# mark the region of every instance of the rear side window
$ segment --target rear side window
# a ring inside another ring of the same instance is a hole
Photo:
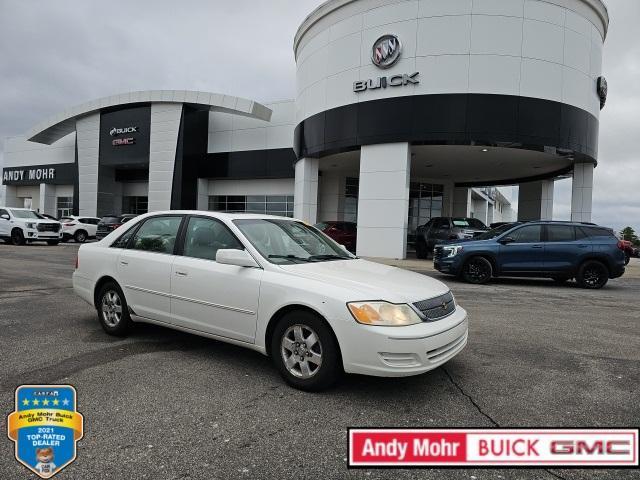
[[[135,250],[139,250],[157,253],[173,254],[178,232],[183,217],[157,217],[146,220],[136,233],[133,239],[131,248]]]
[[[541,241],[541,237],[542,225],[532,225],[520,228],[511,235],[514,239],[516,243],[536,243]]]
[[[548,225],[547,228],[548,242],[571,242],[575,240],[575,230],[573,226],[567,225]]]
[[[126,232],[117,240],[110,246],[113,248],[119,248],[123,249],[128,247],[127,246],[132,237],[136,230],[135,226],[131,228]]]
[[[586,237],[593,238],[602,238],[607,239],[616,238],[613,232],[605,228],[599,227],[586,227],[582,226],[584,227],[579,227],[583,232]]]

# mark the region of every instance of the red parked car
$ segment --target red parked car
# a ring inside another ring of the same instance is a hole
[[[625,265],[626,265],[630,262],[630,258],[635,256],[635,249],[632,243],[632,242],[625,240],[620,240],[619,247],[624,251],[625,255]]]
[[[327,222],[323,222],[315,225],[315,227],[340,244],[345,246],[349,251],[355,253],[357,240],[357,224],[352,222],[336,221],[331,221]]]

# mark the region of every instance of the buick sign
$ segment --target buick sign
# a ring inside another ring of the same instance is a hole
[[[137,133],[138,131],[138,127],[127,127],[125,128],[114,128],[109,131],[110,136],[117,136],[126,134]]]
[[[378,68],[386,69],[394,65],[400,57],[402,49],[402,45],[399,39],[396,35],[389,34],[381,36],[374,44],[372,51],[372,61]]]

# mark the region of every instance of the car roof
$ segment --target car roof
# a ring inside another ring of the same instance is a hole
[[[208,216],[213,218],[217,218],[229,220],[254,219],[277,219],[281,220],[294,221],[295,219],[288,217],[276,216],[261,214],[239,213],[214,212],[210,211],[187,210],[170,210],[166,211],[158,211],[145,214],[139,216],[146,218],[155,216],[174,215],[189,215]]]

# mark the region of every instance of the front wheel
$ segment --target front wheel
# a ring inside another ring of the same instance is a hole
[[[12,244],[16,246],[20,246],[25,244],[25,238],[23,234],[22,230],[16,228],[12,231],[11,236],[11,240]]]
[[[131,328],[132,321],[130,317],[126,300],[122,291],[116,283],[109,282],[101,288],[97,298],[97,308],[99,320],[104,331],[110,335],[121,337],[125,336]]]
[[[609,277],[609,272],[606,266],[602,263],[592,259],[591,261],[587,261],[580,266],[576,279],[580,287],[588,289],[599,289],[604,287],[608,283]]]
[[[76,243],[85,243],[88,237],[87,232],[80,230],[76,232],[74,236],[74,239]]]
[[[462,271],[462,277],[466,282],[474,284],[485,284],[489,282],[493,275],[493,268],[491,262],[487,259],[483,257],[473,257],[466,262]]]
[[[286,382],[295,388],[306,391],[318,391],[326,389],[335,383],[340,377],[342,373],[341,358],[338,345],[329,327],[319,316],[307,311],[294,311],[288,313],[280,319],[275,329],[271,342],[271,355],[275,365]]]

